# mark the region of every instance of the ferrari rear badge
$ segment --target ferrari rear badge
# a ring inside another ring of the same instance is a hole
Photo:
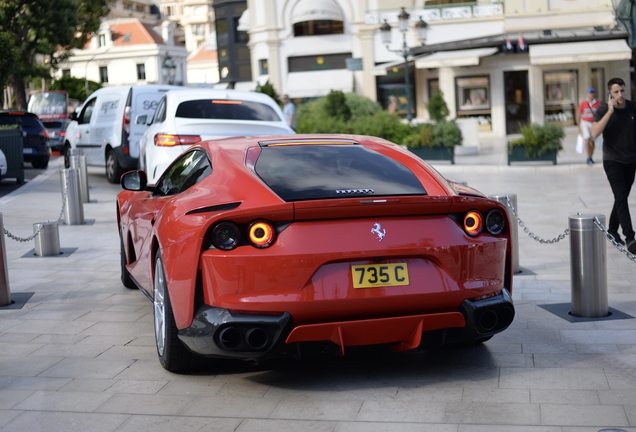
[[[381,242],[386,235],[386,230],[382,228],[380,223],[375,223],[373,228],[371,229],[371,233],[377,235],[377,239]]]

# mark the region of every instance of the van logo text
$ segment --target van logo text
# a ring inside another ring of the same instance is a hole
[[[116,101],[109,101],[102,103],[100,107],[100,111],[105,115],[108,114],[109,111],[116,110],[118,106],[119,102],[119,100],[114,100]]]
[[[156,110],[156,109],[158,105],[158,101],[145,100],[143,103],[143,109],[146,110]]]

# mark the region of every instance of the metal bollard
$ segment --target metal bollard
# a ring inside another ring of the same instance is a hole
[[[69,156],[78,156],[83,155],[83,150],[78,148],[70,148],[69,151]]]
[[[6,257],[5,238],[5,233],[3,223],[3,217],[1,212],[0,214],[0,285],[0,307],[10,305],[11,303],[10,285],[9,282],[7,261]]]
[[[81,155],[71,155],[69,159],[70,164],[70,168],[76,168],[80,170],[80,193],[82,202],[86,203],[90,202],[87,167],[86,157],[80,154]]]
[[[489,198],[501,202],[506,208],[510,223],[511,244],[513,273],[517,273],[520,271],[519,264],[518,228],[517,220],[512,210],[508,204],[509,199],[515,211],[518,215],[517,198],[516,194],[496,194],[494,195],[489,195]]]
[[[605,224],[605,215],[584,215],[578,214],[569,217],[570,242],[571,280],[571,297],[572,309],[571,314],[576,317],[593,318],[605,317],[609,314],[608,305],[606,263],[606,239],[604,233],[593,223],[596,216],[602,224]]]
[[[49,221],[41,223],[34,223],[33,226],[34,233],[37,233],[34,238],[35,244],[35,254],[39,257],[60,255],[61,251],[59,241],[58,223]]]
[[[66,193],[66,200],[64,206],[64,217],[66,225],[77,225],[84,224],[84,219],[83,204],[80,197],[79,176],[79,170],[75,168],[60,170],[63,193]]]

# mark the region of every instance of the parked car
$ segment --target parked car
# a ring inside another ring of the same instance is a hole
[[[2,150],[0,150],[0,181],[7,173],[8,168],[6,156]]]
[[[22,129],[24,139],[23,146],[24,162],[28,162],[35,168],[43,169],[47,167],[50,159],[49,135],[47,130],[35,114],[24,111],[0,111],[0,126],[12,125]]]
[[[130,86],[117,86],[102,88],[92,93],[79,110],[79,114],[71,113],[71,122],[66,130],[65,143],[65,167],[69,166],[70,148],[82,149],[88,165],[104,166],[108,182],[118,183],[122,173],[138,167],[139,147],[139,139],[147,128],[147,124],[130,121],[141,115],[152,116],[162,95],[170,89],[180,87],[164,85],[132,85]]]
[[[140,140],[140,161],[139,168],[147,173],[149,182],[153,184],[171,162],[188,147],[203,140],[223,138],[230,136],[247,136],[273,134],[295,134],[284,120],[283,113],[271,97],[261,93],[232,90],[196,89],[181,89],[169,91],[162,97],[150,125]],[[137,120],[143,122],[148,120],[142,117]]]
[[[69,123],[70,123],[70,119],[59,119],[57,120],[42,120],[43,124],[49,133],[49,145],[52,151],[56,151],[62,153],[64,152],[64,146],[66,139],[66,130]]]
[[[133,171],[122,175],[123,190],[117,197],[117,218],[121,244],[121,280],[127,288],[139,287],[154,304],[154,322],[157,350],[161,366],[171,371],[186,371],[203,357],[256,360],[270,357],[301,355],[308,346],[331,348],[340,356],[353,346],[391,344],[393,352],[452,342],[481,343],[507,328],[513,320],[511,250],[509,224],[505,206],[471,188],[446,180],[431,166],[399,146],[379,138],[348,135],[281,135],[261,137],[239,137],[205,141],[190,148],[171,164],[154,185],[148,185],[145,171]]]

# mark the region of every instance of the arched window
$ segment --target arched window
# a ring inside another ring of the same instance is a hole
[[[291,22],[294,26],[294,37],[316,35],[342,34],[344,31],[342,12],[337,4],[332,0],[300,0],[295,6],[292,13]]]

